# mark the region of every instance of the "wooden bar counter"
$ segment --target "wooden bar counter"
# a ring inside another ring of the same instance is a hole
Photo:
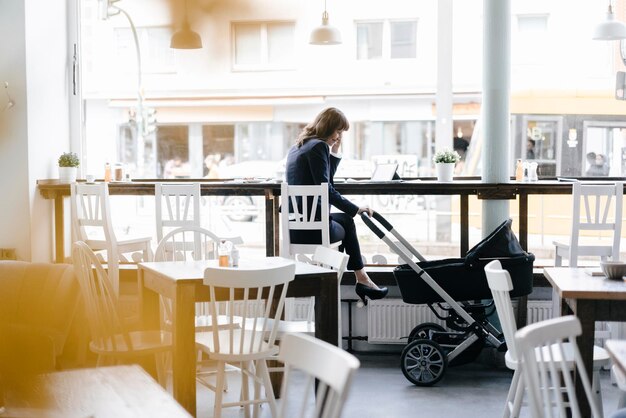
[[[527,249],[528,211],[528,195],[571,194],[571,181],[543,180],[536,182],[483,183],[478,177],[462,177],[448,183],[439,182],[433,178],[408,179],[396,182],[346,181],[335,181],[335,188],[344,195],[460,195],[460,256],[464,255],[469,248],[469,196],[473,195],[480,199],[515,199],[519,195],[519,238],[523,247]],[[275,181],[252,183],[232,181],[214,181],[202,179],[179,179],[173,180],[145,179],[128,182],[110,182],[109,187],[110,195],[128,195],[143,196],[154,195],[154,183],[159,182],[200,182],[202,195],[225,196],[240,195],[265,197],[266,249],[266,256],[272,256],[278,253],[279,240],[278,217],[279,199],[274,198],[280,195],[280,183]],[[69,197],[70,191],[69,184],[62,184],[55,180],[38,180],[37,184],[40,194],[46,199],[54,199],[55,249],[55,260],[62,263],[65,257],[65,198]],[[613,179],[602,179],[606,182]]]

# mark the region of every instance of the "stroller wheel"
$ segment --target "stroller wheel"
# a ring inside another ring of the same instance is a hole
[[[444,332],[446,331],[444,327],[436,323],[427,322],[420,324],[413,328],[409,335],[408,340],[409,343],[415,340],[420,339],[432,339],[432,332]]]
[[[404,375],[409,381],[418,386],[430,386],[435,384],[441,380],[447,367],[447,358],[444,351],[438,343],[428,339],[417,339],[410,343],[403,349],[401,357],[401,368]]]

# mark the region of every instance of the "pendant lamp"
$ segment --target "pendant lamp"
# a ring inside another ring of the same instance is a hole
[[[181,28],[173,34],[171,40],[170,44],[170,48],[177,49],[198,49],[202,48],[202,42],[199,34],[195,32],[190,28],[187,17],[187,3],[185,0],[185,7],[184,20]]]
[[[613,40],[626,39],[626,25],[616,20],[610,3],[609,1],[608,11],[605,20],[596,26],[593,33],[592,39],[597,40]]]
[[[315,45],[336,45],[342,43],[341,34],[338,29],[328,24],[329,16],[326,9],[326,0],[324,0],[324,11],[322,17],[322,24],[314,29],[311,33],[309,43]]]

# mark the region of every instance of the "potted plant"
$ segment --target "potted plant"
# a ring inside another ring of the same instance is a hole
[[[456,163],[460,160],[460,155],[455,151],[449,149],[445,149],[435,153],[433,160],[435,164],[437,176],[438,181],[445,182],[451,182],[453,179],[454,168]]]
[[[77,172],[77,168],[80,163],[78,156],[74,153],[70,152],[66,152],[61,155],[58,160],[59,172],[59,181],[63,183],[71,183],[76,181]]]

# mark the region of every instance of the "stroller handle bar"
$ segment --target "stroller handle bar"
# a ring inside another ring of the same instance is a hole
[[[378,238],[382,240],[407,263],[410,258],[412,253],[419,261],[427,261],[403,236],[401,236],[394,228],[382,215],[375,211],[373,211],[373,216],[371,217],[365,212],[361,212],[361,217],[364,222]],[[386,232],[382,230],[372,219],[374,219],[399,241],[402,245],[400,246],[393,242],[386,236]]]
[[[382,231],[371,219],[367,212],[362,212],[361,216],[364,222],[372,231],[376,235],[381,239],[385,236],[385,232]],[[392,231],[393,227],[385,218],[376,211],[372,211],[373,213],[373,218],[377,220],[387,231]]]

